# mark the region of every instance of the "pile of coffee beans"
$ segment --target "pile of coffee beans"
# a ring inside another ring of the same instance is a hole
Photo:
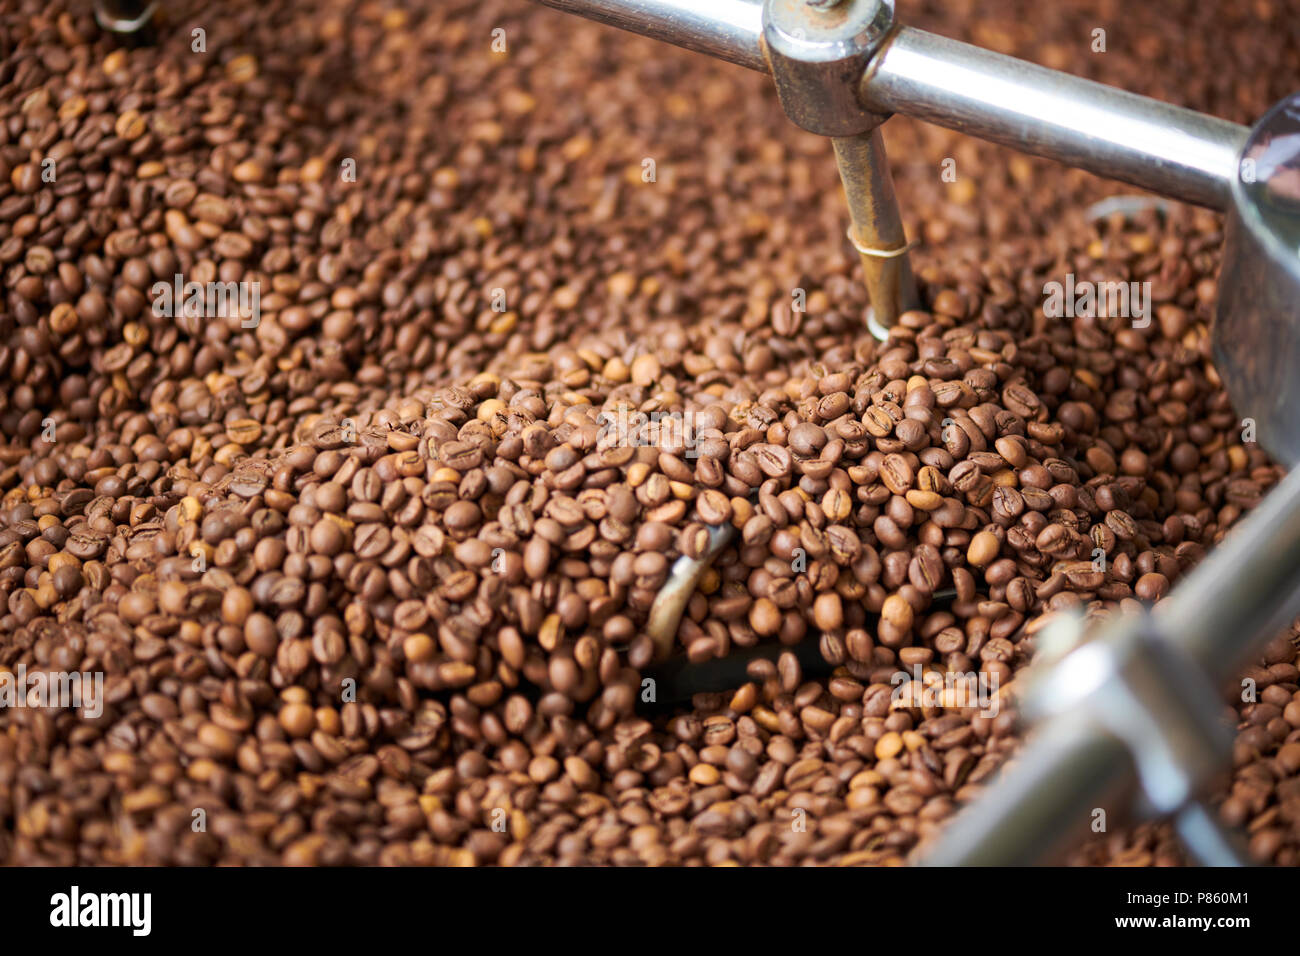
[[[1093,219],[1084,212],[1117,186],[900,119],[886,127],[925,301],[881,344],[870,337],[829,144],[791,126],[762,77],[518,3],[165,4],[149,46],[106,39],[82,2],[17,0],[0,13],[0,262],[5,270],[0,403],[0,672],[103,674],[102,697],[78,707],[10,706],[0,711],[0,862],[19,864],[893,864],[931,838],[1018,745],[1015,680],[1051,614],[1076,610],[1093,620],[1160,599],[1280,477],[1229,403],[1208,356],[1222,220],[1172,203]],[[902,12],[909,22],[1240,120],[1262,112],[1296,43],[1271,3],[1237,12],[1235,67],[1209,74],[1152,70],[1220,42],[1207,23],[1175,35],[1151,24],[1186,15],[1175,2],[1101,14],[1082,0],[1045,11],[1026,0],[995,14],[962,2]],[[1259,699],[1230,698],[1241,726],[1220,812],[1263,862],[1300,863],[1300,675],[1294,643],[1280,637],[1251,671]],[[738,531],[691,596],[674,651],[700,663],[772,643],[787,650],[751,664],[744,684],[665,709],[646,615],[679,555],[697,556],[719,523]],[[1150,283],[1150,316],[1048,317],[1043,289],[1065,279]],[[1166,827],[1094,836],[1079,862],[1179,863],[1181,854]],[[253,310],[159,308],[159,284],[240,289]],[[826,671],[807,674],[792,648],[814,642]],[[1111,26],[1109,53],[1089,53],[1097,26]]]

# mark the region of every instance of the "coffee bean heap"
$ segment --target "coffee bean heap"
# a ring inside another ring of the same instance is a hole
[[[103,715],[15,707],[0,719],[0,860],[12,863],[522,864],[891,863],[936,833],[1016,746],[1014,680],[1049,614],[1078,608],[1093,619],[1158,599],[1276,482],[1279,472],[1243,433],[1208,359],[1220,219],[1182,207],[1090,223],[1078,211],[1115,187],[1026,160],[1007,177],[990,147],[959,147],[964,195],[944,198],[935,169],[962,139],[900,120],[902,205],[931,244],[916,253],[927,309],[908,313],[885,344],[869,338],[828,144],[792,129],[761,78],[529,7],[327,3],[235,6],[219,20],[168,5],[155,47],[115,48],[78,4],[21,2],[1,20],[9,53],[0,67],[0,258],[6,267],[0,466],[0,667],[105,673]],[[1279,638],[1253,670],[1261,700],[1241,706],[1235,777],[1220,808],[1262,859],[1295,864],[1300,846],[1300,675],[1292,642]],[[666,713],[644,708],[648,610],[677,557],[701,552],[709,526],[730,522],[739,532],[691,597],[676,649],[699,663],[760,644],[816,641],[831,676],[805,675],[794,653],[751,665],[747,684]],[[1150,281],[1153,319],[1044,317],[1044,282]],[[257,284],[261,318],[156,316],[151,289],[174,278]],[[936,700],[890,683],[899,670],[984,675],[1000,687],[996,717],[945,688]],[[1084,862],[1177,862],[1167,829],[1147,827],[1081,849]],[[1027,55],[1024,7],[983,20],[986,44]],[[1117,56],[1113,82],[1144,90],[1150,63]],[[559,43],[584,50],[585,61],[555,59]]]

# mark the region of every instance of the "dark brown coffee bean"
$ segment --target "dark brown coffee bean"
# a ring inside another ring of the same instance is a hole
[[[756,462],[763,472],[770,477],[781,478],[789,474],[791,469],[791,460],[788,452],[783,447],[772,445],[764,445],[757,448],[754,452]]]

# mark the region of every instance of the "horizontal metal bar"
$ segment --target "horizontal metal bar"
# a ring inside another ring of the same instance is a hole
[[[1236,175],[1237,155],[1249,131],[1243,126],[919,30],[903,26],[873,60],[863,80],[863,100],[868,109],[908,115],[1201,206],[1219,210],[1228,208],[1230,179]]]
[[[1237,155],[1249,130],[1237,124],[913,28],[900,27],[874,59],[863,79],[862,99],[868,110],[908,115],[1217,211],[1227,209],[1229,180],[1236,174]],[[760,72],[769,71],[762,45],[762,0],[556,0],[538,0],[545,5],[735,63]]]
[[[538,0],[544,5],[734,63],[761,72],[769,72],[762,48],[762,0]]]

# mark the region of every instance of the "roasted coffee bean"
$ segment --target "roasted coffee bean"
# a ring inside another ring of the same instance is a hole
[[[762,445],[754,451],[755,460],[764,474],[772,478],[782,478],[789,474],[791,469],[791,461],[789,453],[783,447],[772,445]]]
[[[886,456],[880,466],[880,478],[894,495],[904,495],[911,486],[915,476],[911,467],[902,455],[892,454]]]
[[[975,567],[982,568],[990,564],[998,556],[1000,545],[996,535],[989,531],[981,531],[972,538],[966,554],[966,558],[969,564]]]

